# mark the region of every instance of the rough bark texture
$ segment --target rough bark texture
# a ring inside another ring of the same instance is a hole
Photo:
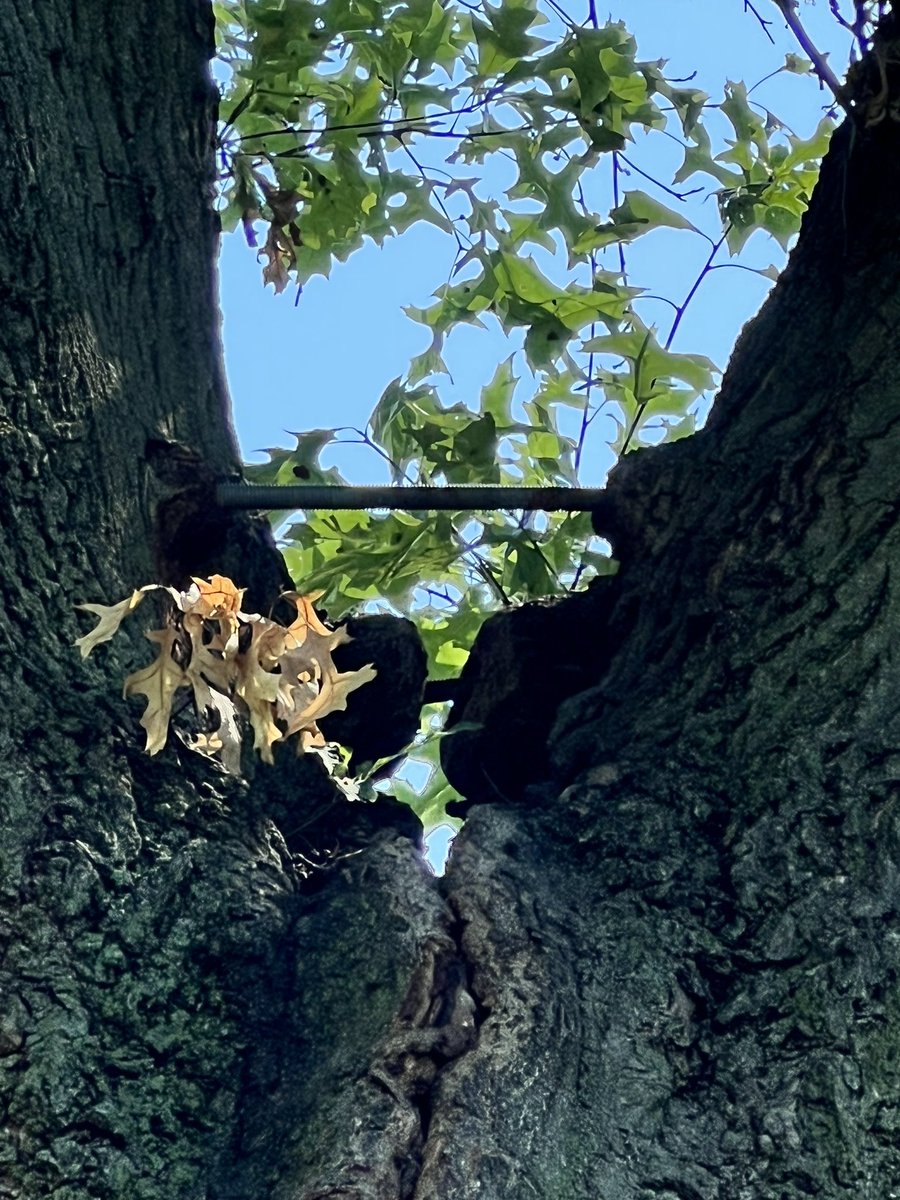
[[[141,755],[140,706],[121,701],[122,675],[149,658],[139,622],[84,664],[71,642],[88,624],[73,611],[77,601],[112,602],[146,581],[184,584],[190,575],[219,571],[251,586],[251,602],[264,611],[287,580],[279,558],[254,522],[210,510],[210,482],[237,467],[220,370],[213,264],[217,229],[211,209],[214,99],[206,68],[212,45],[209,6],[189,0],[47,0],[19,3],[0,3],[0,181],[5,206],[0,254],[0,646],[0,1196],[23,1200],[271,1195],[271,1179],[303,1170],[334,1105],[346,1107],[372,1038],[383,1038],[412,983],[427,990],[422,963],[446,961],[433,899],[408,837],[416,822],[381,805],[349,809],[314,764],[285,755],[276,769],[230,781],[175,745],[154,761]],[[361,1008],[367,1020],[329,1056],[327,1048]],[[425,1019],[412,999],[407,1024]],[[418,681],[405,681],[413,709]]]
[[[281,565],[252,523],[209,516],[209,482],[235,468],[219,373],[208,196],[212,169],[208,14],[203,4],[0,0],[0,182],[2,189],[0,376],[0,1196],[12,1200],[470,1200],[789,1200],[900,1195],[900,922],[898,483],[900,479],[900,209],[900,126],[890,118],[837,136],[790,268],[739,346],[709,428],[693,440],[627,458],[614,474],[602,520],[622,561],[621,573],[561,608],[528,610],[489,629],[465,679],[460,708],[485,726],[447,766],[463,782],[471,812],[444,881],[438,886],[419,865],[408,820],[387,802],[348,808],[314,764],[286,755],[234,782],[174,746],[146,760],[135,708],[118,699],[121,676],[142,658],[139,630],[83,666],[72,648],[75,600],[116,599],[138,583],[216,570],[250,581],[262,607],[281,586]]]

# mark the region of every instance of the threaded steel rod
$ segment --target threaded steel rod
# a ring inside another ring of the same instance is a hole
[[[463,486],[450,485],[435,487],[413,486],[353,486],[304,484],[292,485],[257,485],[237,483],[219,483],[216,490],[216,501],[220,507],[240,509],[291,509],[354,510],[377,509],[416,511],[470,510],[589,511],[597,507],[605,493],[605,489],[570,487]]]

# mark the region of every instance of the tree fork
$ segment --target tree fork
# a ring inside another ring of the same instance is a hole
[[[235,1200],[470,1200],[474,1180],[487,1199],[757,1200],[888,1196],[898,1176],[896,865],[900,845],[894,763],[900,738],[896,677],[898,433],[898,144],[893,120],[837,135],[789,270],[739,345],[708,430],[695,439],[625,459],[609,485],[621,577],[581,598],[609,650],[592,685],[561,703],[523,802],[476,784],[472,812],[442,885],[427,881],[396,811],[383,805],[342,807],[313,763],[291,758],[232,783],[173,748],[152,762],[138,753],[134,716],[115,695],[131,649],[77,675],[70,603],[144,580],[154,563],[152,489],[138,469],[153,438],[190,445],[218,476],[235,469],[219,380],[210,276],[214,222],[199,197],[212,179],[206,6],[1,3],[0,170],[18,236],[5,238],[0,272],[11,303],[0,341],[4,678],[0,713],[3,1111],[0,1192],[40,1200],[160,1200],[198,1195]],[[582,650],[554,632],[550,670],[562,671]],[[538,672],[525,699],[539,708],[546,692]],[[59,181],[92,179],[89,198]]]

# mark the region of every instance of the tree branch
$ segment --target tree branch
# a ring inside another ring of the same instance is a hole
[[[850,112],[843,87],[829,65],[826,58],[817,48],[808,35],[797,13],[797,0],[771,0],[782,13],[788,26],[808,57],[812,61],[817,77],[833,94],[837,102],[845,111]]]

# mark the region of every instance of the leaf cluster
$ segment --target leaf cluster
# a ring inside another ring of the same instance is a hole
[[[150,665],[129,675],[124,682],[124,697],[137,694],[147,699],[141,723],[146,732],[146,752],[152,756],[165,747],[176,695],[185,689],[204,728],[182,738],[190,748],[217,760],[229,773],[239,774],[241,741],[237,714],[246,714],[254,735],[254,747],[266,763],[273,763],[272,744],[296,735],[298,752],[326,746],[316,722],[328,713],[345,708],[348,694],[376,675],[371,664],[350,672],[338,673],[332,658],[333,648],[350,640],[344,628],[328,629],[314,612],[312,595],[284,594],[296,606],[296,618],[289,627],[240,608],[243,592],[229,578],[214,574],[209,580],[195,579],[187,592],[155,584],[144,586],[113,606],[85,602],[78,607],[99,617],[96,627],[76,641],[83,658],[115,635],[125,617],[131,614],[149,592],[161,592],[171,601],[164,627],[146,632],[146,637],[157,646],[157,657]]]

